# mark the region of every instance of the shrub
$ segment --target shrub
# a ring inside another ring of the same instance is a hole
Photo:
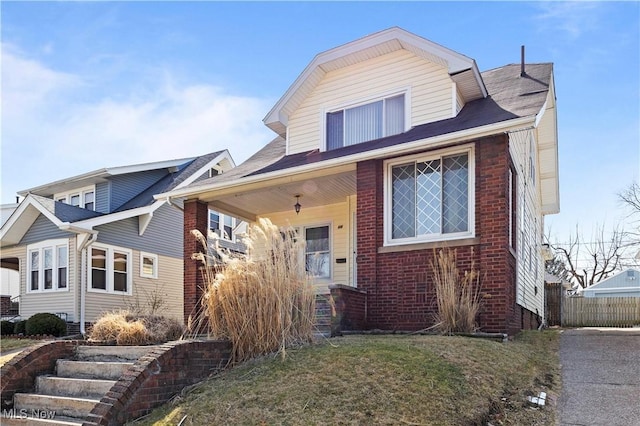
[[[0,335],[10,335],[14,333],[14,323],[10,321],[6,320],[2,320],[0,324]]]
[[[461,275],[457,267],[457,259],[455,251],[447,249],[434,252],[434,260],[430,263],[433,269],[438,311],[436,315],[436,326],[442,333],[463,332],[472,332],[476,330],[476,318],[479,312],[481,305],[479,272],[475,270],[473,260],[470,271],[466,271]]]
[[[283,232],[268,220],[262,219],[249,228],[246,243],[248,250],[247,257],[229,258],[218,250],[211,253],[206,238],[196,231],[192,231],[208,254],[196,253],[193,257],[205,264],[204,273],[208,285],[203,299],[210,329],[217,338],[229,339],[232,344],[232,359],[237,362],[268,353],[278,352],[284,357],[289,346],[312,341],[315,319],[315,297],[313,288],[305,270],[304,257],[298,254],[304,251],[304,239],[297,239],[294,230]]]
[[[90,340],[113,342],[119,345],[139,345],[156,344],[178,339],[181,337],[184,330],[182,325],[178,320],[162,316],[152,315],[137,315],[125,310],[106,313],[100,317],[93,326],[89,335]]]
[[[30,317],[26,322],[25,329],[27,335],[51,335],[57,337],[62,336],[66,334],[66,322],[54,314],[48,313],[39,313]]]
[[[14,330],[13,333],[18,335],[19,334],[25,335],[26,333],[26,324],[27,320],[22,320],[17,322],[16,322],[14,326]]]

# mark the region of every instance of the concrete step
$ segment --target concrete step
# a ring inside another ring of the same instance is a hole
[[[6,415],[0,416],[0,424],[3,426],[45,426],[49,425],[68,426],[82,426],[82,419],[62,416],[55,416],[50,413],[40,411],[32,412],[28,410],[22,412],[6,410]]]
[[[52,413],[56,416],[63,416],[84,419],[99,401],[99,399],[81,398],[74,398],[62,396],[43,395],[24,393],[18,393],[14,395],[14,408],[18,413],[22,410],[39,412]]]
[[[90,361],[116,362],[121,361],[134,361],[143,356],[154,348],[154,346],[78,346],[76,353],[78,360]]]
[[[60,377],[48,376],[38,376],[36,379],[36,390],[38,394],[49,395],[64,396],[78,398],[90,398],[101,399],[111,388],[116,382],[116,380],[93,379]]]
[[[90,378],[110,380],[116,380],[120,378],[126,369],[133,365],[133,362],[124,362],[84,361],[76,361],[59,359],[57,362],[56,368],[57,376],[61,377]]]

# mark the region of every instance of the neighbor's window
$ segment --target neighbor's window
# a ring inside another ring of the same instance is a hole
[[[89,289],[93,291],[122,294],[131,294],[131,289],[132,276],[131,269],[132,254],[131,250],[104,245],[94,245],[91,249],[91,271]]]
[[[451,155],[439,155],[419,156],[404,160],[395,160],[387,164],[387,194],[385,230],[386,243],[417,242],[470,236],[472,232],[471,222],[473,207],[470,202],[471,196],[471,182],[472,176],[471,149]]]
[[[331,272],[329,230],[329,226],[309,227],[305,228],[305,239],[306,241],[305,256],[306,271],[312,276],[318,278],[331,278]]]
[[[158,256],[154,254],[144,253],[140,253],[140,276],[148,278],[157,278],[158,274]]]
[[[326,116],[326,143],[327,151],[380,138],[401,133],[405,128],[405,95],[401,94],[365,104],[329,112]]]
[[[236,219],[232,216],[220,213],[213,210],[209,210],[209,229],[216,234],[222,238],[229,241],[233,241],[233,232],[236,226]]]
[[[30,245],[28,246],[29,260],[29,265],[28,282],[27,287],[29,292],[66,290],[68,281],[68,240],[64,239],[57,240],[49,240]]]
[[[95,210],[95,186],[87,186],[89,187],[82,188],[67,192],[63,193],[59,193],[54,195],[54,199],[59,202],[72,205],[72,206],[81,207],[90,210]]]

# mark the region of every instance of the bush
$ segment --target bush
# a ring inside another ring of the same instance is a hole
[[[62,319],[55,315],[50,313],[38,313],[29,318],[26,323],[25,330],[27,335],[51,335],[57,337],[62,336],[66,334],[66,323]]]
[[[21,334],[24,335],[26,334],[26,324],[27,320],[22,320],[15,323],[13,333],[17,335]]]
[[[306,272],[304,259],[297,254],[304,251],[304,239],[297,239],[294,230],[282,231],[266,219],[260,219],[259,223],[252,225],[245,241],[249,250],[246,258],[229,258],[219,251],[211,254],[206,238],[196,231],[191,231],[199,240],[208,255],[197,253],[192,257],[204,263],[207,286],[204,302],[210,329],[217,338],[228,339],[232,342],[233,349],[232,358],[237,362],[268,353],[278,352],[284,357],[288,347],[310,342],[313,338],[315,318],[315,297],[311,279]]]
[[[0,334],[4,336],[5,335],[10,335],[14,333],[14,323],[10,321],[4,320],[2,322],[1,320],[0,330]]]
[[[179,339],[184,331],[182,325],[178,320],[162,316],[152,315],[138,315],[125,310],[107,313],[100,317],[93,326],[89,335],[89,340],[113,342],[119,345],[136,345],[157,344]]]

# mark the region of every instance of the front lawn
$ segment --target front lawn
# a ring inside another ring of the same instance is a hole
[[[175,401],[162,407],[136,424],[161,425],[241,424],[246,425],[279,424],[305,425],[312,424],[431,424],[453,425],[472,424],[547,425],[554,424],[553,405],[541,409],[528,407],[526,397],[545,390],[551,397],[560,390],[557,350],[558,331],[524,332],[515,340],[507,343],[464,337],[424,336],[351,336],[331,339],[321,344],[289,351],[285,361],[269,356],[242,364],[202,383]]]

